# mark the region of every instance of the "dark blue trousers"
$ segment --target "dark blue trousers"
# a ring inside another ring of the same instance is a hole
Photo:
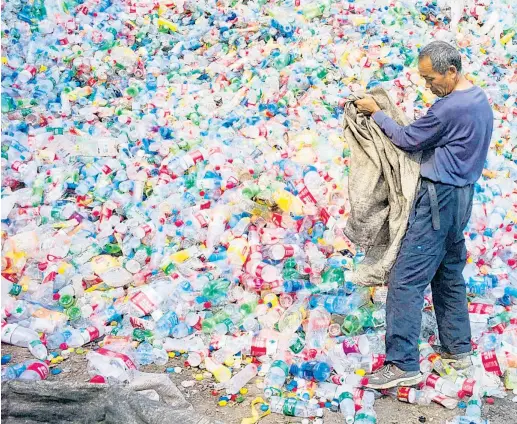
[[[473,192],[473,185],[457,187],[423,179],[408,224],[408,228],[397,259],[390,275],[386,311],[387,326],[386,339],[386,362],[394,364],[401,369],[407,371],[419,371],[419,361],[418,340],[420,332],[425,288],[431,284],[435,312],[438,326],[440,341],[445,350],[453,354],[469,352],[471,335],[465,284],[462,273],[466,260],[466,249],[463,231],[471,215]]]

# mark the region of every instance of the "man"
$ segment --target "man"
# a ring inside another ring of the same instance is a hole
[[[369,376],[369,387],[379,389],[418,384],[422,379],[419,367],[418,339],[421,325],[424,289],[431,284],[443,358],[458,361],[467,357],[471,350],[471,336],[465,285],[462,273],[467,258],[463,231],[471,215],[474,184],[481,174],[491,139],[493,124],[493,114],[486,96],[480,88],[471,84],[462,74],[461,56],[457,50],[445,42],[435,41],[423,48],[419,55],[419,71],[428,88],[441,99],[435,102],[426,115],[409,126],[401,127],[382,112],[373,99],[365,98],[355,102],[358,111],[372,116],[374,120],[395,145],[408,152],[422,151],[421,183],[397,260],[390,274],[387,299],[386,366]]]

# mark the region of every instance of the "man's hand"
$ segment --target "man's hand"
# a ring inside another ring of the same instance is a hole
[[[367,98],[360,99],[354,102],[357,108],[358,112],[369,115],[373,114],[376,112],[381,110],[373,98],[369,97],[365,97]]]

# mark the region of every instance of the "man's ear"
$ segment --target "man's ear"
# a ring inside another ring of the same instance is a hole
[[[454,65],[450,65],[448,71],[450,74],[451,75],[456,75],[458,73],[457,69]]]

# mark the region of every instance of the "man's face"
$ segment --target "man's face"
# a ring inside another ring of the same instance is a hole
[[[458,73],[455,67],[451,66],[444,75],[437,72],[433,69],[430,57],[423,57],[419,62],[418,66],[420,75],[426,81],[426,87],[434,94],[439,97],[445,97],[453,91],[457,81]]]

